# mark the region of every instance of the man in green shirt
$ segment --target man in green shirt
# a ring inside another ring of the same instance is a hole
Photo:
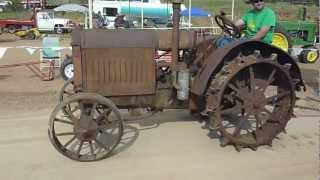
[[[272,42],[272,37],[273,33],[276,23],[276,16],[273,10],[265,6],[264,0],[247,0],[246,2],[247,4],[251,4],[252,8],[252,9],[246,12],[241,19],[236,22],[236,25],[242,29],[244,29],[244,32],[245,38],[262,41],[271,44]]]

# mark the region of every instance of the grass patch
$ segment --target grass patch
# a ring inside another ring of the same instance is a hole
[[[279,20],[296,20],[301,18],[302,16],[302,11],[303,5],[293,5],[289,3],[279,2],[275,3],[266,3],[266,7],[267,6],[273,9],[277,15]],[[192,2],[192,6],[195,7],[195,6],[200,7],[213,14],[219,13],[221,9],[222,10],[226,12],[227,14],[231,14],[232,0],[193,0]],[[235,18],[238,19],[248,10],[252,7],[251,6],[247,4],[243,3],[245,2],[241,0],[235,0]],[[317,17],[318,11],[318,7],[314,6],[306,6],[307,8],[307,14],[308,18],[313,20]],[[187,1],[186,6],[188,6],[188,2]]]
[[[267,6],[272,8],[277,14],[279,20],[296,20],[301,19],[302,15],[302,11],[303,5],[293,5],[289,3],[278,2],[276,3],[266,3]],[[219,13],[220,9],[231,15],[231,8],[232,0],[192,0],[192,7],[200,7],[204,9],[214,15],[215,14]],[[20,11],[18,12],[4,12],[0,13],[0,19],[30,19],[32,15],[32,11]],[[244,12],[251,8],[250,5],[245,4],[243,0],[235,0],[235,19],[239,19]],[[58,17],[68,18],[75,22],[84,22],[84,14],[80,13],[61,13],[56,13]],[[314,6],[307,6],[307,12],[308,12],[307,16],[309,20],[314,20],[318,15],[318,7]],[[189,0],[184,0],[187,7]],[[166,0],[163,1],[166,2]]]
[[[8,12],[1,12],[0,15],[0,19],[20,19],[27,20],[31,19],[32,15],[32,12],[28,11],[24,11],[14,12],[6,11]]]

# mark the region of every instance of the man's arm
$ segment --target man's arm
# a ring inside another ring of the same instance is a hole
[[[259,40],[259,41],[263,39],[267,34],[270,29],[270,27],[266,26],[264,28],[263,26],[252,39],[255,40]]]

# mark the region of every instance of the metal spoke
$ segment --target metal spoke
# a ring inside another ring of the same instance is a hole
[[[81,108],[79,106],[75,106],[75,108],[71,111],[70,111],[72,114],[79,109]]]
[[[276,69],[273,69],[271,73],[268,78],[267,82],[267,86],[269,86],[274,80],[274,76],[276,72]]]
[[[80,156],[80,154],[82,147],[84,143],[84,141],[80,141],[80,144],[77,151],[77,155]]]
[[[98,105],[98,103],[94,103],[90,112],[90,119],[93,119],[94,118],[94,114]]]
[[[74,132],[67,132],[63,133],[57,133],[54,135],[59,136],[65,136],[76,135],[76,133]]]
[[[60,119],[56,118],[55,119],[54,121],[64,123],[65,124],[74,125],[74,123],[70,121]]]
[[[257,127],[262,126],[262,121],[259,115],[257,114],[255,115],[256,121],[256,128],[259,128]]]
[[[273,69],[270,75],[269,76],[267,81],[265,81],[265,85],[264,83],[262,87],[260,87],[260,89],[263,93],[264,92],[265,92],[268,86],[275,80],[274,77],[276,73],[276,69]]]
[[[78,121],[78,120],[73,114],[75,111],[79,109],[78,105],[77,107],[76,105],[75,110],[74,108],[71,112],[71,108],[65,108],[66,114],[73,122]]]
[[[239,93],[239,89],[234,86],[233,84],[229,83],[228,86],[230,88],[234,91],[238,93]]]
[[[284,97],[288,96],[289,94],[290,96],[290,91],[287,91],[283,92],[274,96],[270,97],[269,97],[266,99],[267,103],[267,105],[273,104]]]
[[[94,155],[94,151],[92,143],[92,141],[89,141],[89,143],[91,155]]]
[[[258,137],[259,138],[258,136],[260,135],[260,127],[259,126],[263,127],[262,126],[262,122],[258,114],[255,115],[256,123],[256,130],[254,134],[255,134],[256,141],[258,141]]]
[[[108,110],[106,110],[102,113],[101,113],[98,111],[100,113],[98,117],[96,118],[97,122],[101,121],[102,120],[109,115],[112,110],[106,109]]]
[[[73,136],[64,146],[64,148],[67,148],[76,138],[76,136]]]
[[[79,107],[81,114],[80,112],[80,116],[81,118],[84,114],[86,116],[85,108],[83,102],[79,101]]]
[[[264,108],[262,112],[265,112],[271,116],[272,114],[272,112],[266,108]]]
[[[250,89],[252,93],[255,89],[255,78],[253,68],[252,66],[249,67],[250,81]]]

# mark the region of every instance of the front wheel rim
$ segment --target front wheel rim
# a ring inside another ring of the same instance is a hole
[[[69,158],[78,161],[84,161],[84,162],[101,160],[110,156],[115,148],[119,143],[123,133],[123,125],[121,116],[119,110],[108,99],[104,99],[102,96],[89,94],[82,94],[80,95],[76,95],[59,104],[55,109],[51,115],[49,125],[49,137],[52,144],[60,153]],[[65,115],[64,111],[66,106],[72,106]]]

